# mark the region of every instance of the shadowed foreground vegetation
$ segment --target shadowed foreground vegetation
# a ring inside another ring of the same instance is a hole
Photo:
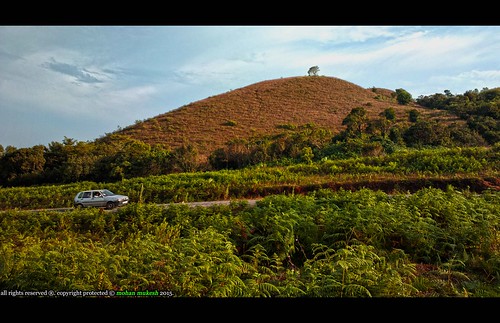
[[[171,297],[500,297],[500,215],[499,210],[500,194],[496,191],[486,191],[481,194],[449,188],[445,190],[433,188],[422,189],[412,194],[389,195],[383,192],[364,189],[354,192],[321,190],[305,195],[275,195],[264,198],[254,208],[243,202],[206,208],[172,204],[168,207],[135,203],[111,213],[98,209],[87,209],[65,212],[45,211],[35,215],[28,211],[13,210],[2,212],[0,219],[0,290],[107,291],[142,291],[161,292]]]

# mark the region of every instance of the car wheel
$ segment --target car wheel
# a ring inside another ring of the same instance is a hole
[[[114,208],[115,205],[114,202],[110,202],[112,201],[108,202],[107,201],[106,208],[106,209],[110,210]]]
[[[83,204],[77,204],[76,203],[75,208],[80,209],[82,209],[84,207]]]

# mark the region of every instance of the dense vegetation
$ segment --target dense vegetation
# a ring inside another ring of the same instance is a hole
[[[206,163],[200,163],[197,149],[188,142],[174,149],[148,144],[126,136],[112,134],[92,142],[78,142],[70,138],[30,148],[0,147],[0,290],[53,291],[161,292],[169,297],[500,297],[500,185],[498,173],[500,167],[498,114],[500,91],[484,89],[455,96],[447,92],[417,99],[417,103],[430,109],[452,111],[462,119],[452,123],[438,121],[411,108],[403,120],[392,106],[373,118],[365,106],[353,108],[342,122],[344,129],[336,134],[314,124],[281,124],[279,133],[228,141],[224,147],[214,150]],[[60,212],[46,208],[70,207],[78,190],[105,188],[131,197],[131,204],[111,212],[100,209],[76,209]],[[232,200],[231,204],[196,208],[173,202]],[[414,100],[402,88],[395,95],[400,104],[409,104]],[[261,198],[253,208],[244,198]]]
[[[164,291],[175,297],[488,297],[500,297],[500,255],[498,247],[500,242],[499,192],[478,194],[449,188],[445,190],[427,188],[410,195],[404,194],[389,195],[382,192],[363,189],[355,192],[322,190],[306,195],[277,195],[266,197],[251,208],[244,202],[207,208],[172,205],[166,208],[151,204],[134,203],[111,214],[98,209],[86,209],[63,213],[50,211],[34,214],[28,211],[5,211],[0,218],[0,290],[63,290]]]
[[[500,140],[500,88],[491,89],[485,88],[479,92],[477,89],[467,91],[461,95],[453,95],[450,91],[446,91],[442,94],[437,93],[433,95],[419,97],[417,101],[420,105],[434,109],[447,110],[451,111],[466,121],[469,128],[477,132],[490,144],[494,144]]]
[[[311,163],[307,162],[276,166],[259,165],[236,170],[227,170],[171,174],[155,176],[137,177],[116,182],[97,182],[85,181],[60,185],[44,185],[25,187],[0,188],[0,210],[13,208],[28,209],[71,207],[74,195],[80,190],[95,189],[105,187],[117,193],[127,194],[133,201],[141,201],[147,203],[162,203],[236,199],[261,197],[272,194],[308,192],[323,188],[337,188],[355,189],[366,187],[377,190],[410,192],[429,186],[444,188],[449,184],[462,188],[480,192],[490,186],[500,186],[497,180],[500,169],[500,144],[490,148],[486,147],[409,149],[382,156],[369,156],[338,159],[325,159]]]

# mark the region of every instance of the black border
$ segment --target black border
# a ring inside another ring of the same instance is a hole
[[[489,319],[497,313],[498,298],[467,298],[463,297],[453,298],[176,298],[24,298],[10,297],[0,299],[3,306],[11,305],[25,310],[15,312],[18,318],[60,318],[63,312],[66,320],[79,320],[88,319],[101,321],[108,318],[115,320],[124,320],[159,321],[186,320],[199,319],[204,322],[213,319],[220,321],[284,321],[343,320],[347,319],[357,321],[364,319],[372,321],[380,320],[387,321],[415,320],[426,321],[450,321],[455,319],[462,320],[467,316],[476,320]]]
[[[139,3],[123,2],[111,3],[85,2],[61,4],[41,2],[9,4],[8,10],[1,10],[0,17],[0,25],[243,25],[247,26],[252,25],[500,25],[500,15],[487,4],[470,7],[460,4],[440,3],[435,1],[403,2],[396,3],[348,1],[340,2],[254,2],[196,2],[192,1],[162,2],[151,2],[143,1]]]

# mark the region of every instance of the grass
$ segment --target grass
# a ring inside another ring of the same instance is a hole
[[[194,102],[119,130],[117,133],[127,135],[152,145],[159,144],[173,149],[188,141],[198,149],[202,160],[207,158],[211,152],[224,146],[226,142],[238,138],[248,138],[254,136],[276,134],[282,131],[282,125],[301,125],[312,123],[335,134],[344,129],[342,121],[353,108],[362,106],[367,110],[369,118],[374,118],[387,108],[393,107],[399,122],[408,119],[408,110],[417,109],[421,115],[455,122],[457,117],[441,112],[437,115],[435,110],[430,110],[417,105],[399,105],[392,95],[393,91],[385,89],[366,89],[350,82],[333,77],[321,76],[300,76],[264,81]],[[232,126],[227,126],[229,120]]]

